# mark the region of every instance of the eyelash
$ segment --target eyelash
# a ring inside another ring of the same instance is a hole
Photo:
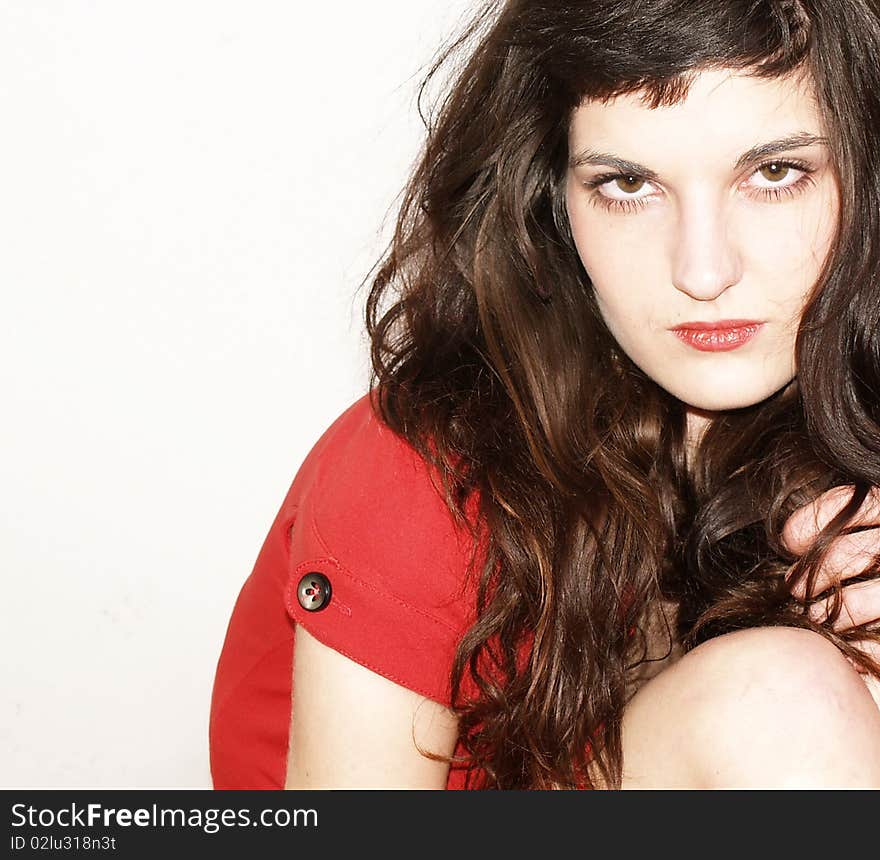
[[[776,200],[798,194],[814,181],[812,177],[815,170],[803,162],[794,160],[776,160],[767,160],[755,168],[752,175],[771,165],[792,168],[804,174],[799,179],[790,185],[773,188],[757,188],[757,196],[769,200]],[[617,173],[611,174],[607,173],[596,177],[584,184],[594,192],[590,196],[590,202],[607,210],[617,212],[634,212],[646,205],[648,198],[618,200],[605,196],[598,191],[599,187],[617,179],[642,179],[638,175]]]

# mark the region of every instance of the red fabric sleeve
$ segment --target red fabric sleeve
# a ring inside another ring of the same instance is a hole
[[[284,603],[290,617],[326,645],[391,680],[444,704],[450,704],[449,675],[456,646],[472,620],[474,595],[466,586],[465,573],[471,558],[473,539],[466,529],[457,527],[440,493],[439,483],[415,451],[376,418],[365,396],[335,423],[332,436],[318,452],[310,484],[299,493],[289,552],[289,574]],[[317,611],[304,610],[296,595],[301,576],[318,571],[330,580],[333,595],[325,607]]]
[[[466,575],[474,541],[469,532],[456,526],[424,461],[374,415],[367,395],[344,412],[323,435],[301,465],[264,542],[253,570],[240,591],[231,617],[215,675],[209,725],[211,772],[215,788],[280,788],[284,786],[290,719],[295,624],[301,624],[318,640],[373,671],[443,704],[449,704],[449,679],[455,648],[472,621],[475,597]],[[332,597],[322,609],[309,612],[298,603],[297,587],[303,574],[321,572],[332,583]],[[462,787],[462,772],[453,768],[447,787]]]

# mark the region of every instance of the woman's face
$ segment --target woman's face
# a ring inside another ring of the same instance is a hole
[[[757,403],[787,385],[795,376],[794,341],[805,300],[818,275],[834,235],[838,214],[838,188],[811,86],[792,77],[764,81],[727,70],[706,70],[696,78],[684,102],[651,110],[633,93],[607,102],[585,101],[574,113],[570,127],[567,205],[574,239],[608,328],[631,359],[658,384],[698,412],[736,408]]]

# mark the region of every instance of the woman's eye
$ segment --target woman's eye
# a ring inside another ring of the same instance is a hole
[[[806,172],[789,163],[783,162],[772,162],[762,165],[751,176],[764,181],[755,183],[757,188],[771,188],[795,184],[800,177]]]
[[[619,189],[627,194],[636,194],[645,184],[645,180],[635,177],[621,177],[615,180],[615,184]]]
[[[617,200],[622,200],[644,195],[639,195],[639,192],[649,186],[648,182],[643,178],[636,176],[625,176],[621,175],[599,186],[601,193],[605,196]]]
[[[760,174],[769,180],[775,182],[784,178],[790,172],[791,168],[787,165],[774,163],[772,164],[766,165],[759,170]]]

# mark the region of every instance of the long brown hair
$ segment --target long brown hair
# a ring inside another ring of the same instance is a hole
[[[391,247],[373,275],[366,313],[372,346],[373,388],[382,418],[438,469],[452,515],[466,522],[466,500],[478,499],[474,536],[485,535],[477,593],[477,621],[460,642],[450,681],[472,777],[486,788],[539,788],[621,784],[621,719],[660,607],[673,607],[667,645],[687,649],[722,633],[763,624],[813,628],[862,665],[880,672],[851,646],[866,630],[839,632],[811,620],[785,580],[786,571],[814,582],[825,550],[880,477],[880,13],[875,0],[684,0],[559,2],[512,0],[484,5],[459,40],[439,57],[424,85],[463,55],[450,86],[427,121],[427,143],[405,190]],[[842,201],[838,234],[804,313],[796,344],[797,381],[762,403],[720,415],[705,433],[688,470],[684,406],[637,368],[617,346],[601,317],[571,236],[564,200],[569,117],[581,100],[643,91],[651,105],[671,104],[685,97],[694,69],[727,67],[768,78],[803,69],[812,76],[830,141]],[[855,485],[854,497],[799,560],[785,549],[779,535],[793,510],[835,485]],[[466,673],[476,693],[464,695]]]

